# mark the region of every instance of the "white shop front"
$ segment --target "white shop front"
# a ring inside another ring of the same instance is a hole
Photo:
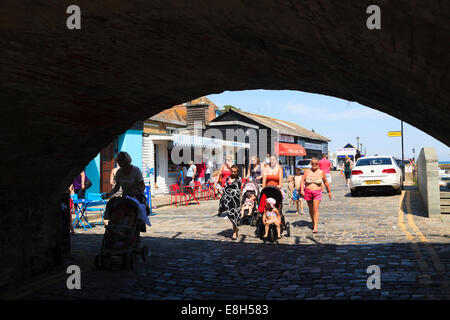
[[[190,160],[202,160],[202,155],[206,155],[216,163],[222,163],[225,155],[236,153],[238,150],[250,148],[251,144],[233,141],[227,141],[206,137],[176,134],[144,134],[143,141],[143,170],[144,180],[146,184],[151,186],[152,195],[165,194],[169,193],[169,186],[176,183],[178,175],[177,165],[187,166]],[[172,160],[172,150],[176,158]],[[185,151],[189,152],[184,158],[183,155]],[[184,150],[180,152],[180,149]]]
[[[354,148],[336,148],[337,165],[336,168],[337,170],[341,170],[342,168],[342,166],[345,161],[345,156],[347,156],[353,161],[355,161],[355,157],[357,153],[356,149]]]

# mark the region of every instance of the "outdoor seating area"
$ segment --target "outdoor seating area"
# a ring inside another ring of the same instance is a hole
[[[73,211],[72,211],[75,215],[72,224],[74,228],[78,228],[82,227],[85,231],[91,228],[94,223],[90,223],[88,219],[88,213],[101,213],[101,222],[96,224],[103,225],[103,221],[104,211],[106,207],[107,201],[102,199],[101,193],[87,193],[86,199],[78,199],[78,196],[76,194],[71,196],[71,204]]]
[[[193,181],[192,185],[179,187],[181,186],[177,184],[173,184],[169,186],[170,193],[171,199],[171,206],[181,204],[187,206],[193,201],[199,205],[200,205],[200,200],[214,200],[218,199],[217,195],[211,184],[202,184],[198,181]]]

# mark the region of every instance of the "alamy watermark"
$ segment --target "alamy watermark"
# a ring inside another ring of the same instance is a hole
[[[66,285],[69,290],[71,290],[75,289],[80,290],[81,288],[81,270],[79,266],[77,265],[71,265],[67,267],[66,272],[66,273],[71,275],[67,278]]]
[[[69,30],[74,30],[72,29],[80,30],[81,28],[81,10],[79,6],[77,5],[71,5],[67,7],[66,13],[71,15],[67,18],[66,23],[66,25]]]
[[[372,265],[367,268],[366,272],[367,274],[371,274],[368,278],[366,282],[367,288],[370,290],[377,289],[381,289],[381,270],[379,266],[377,265]]]
[[[369,30],[380,29],[381,29],[381,10],[379,6],[375,5],[371,5],[367,8],[366,13],[370,15],[366,21],[366,25]]]
[[[265,158],[267,154],[271,154],[277,141],[278,137],[275,135],[270,136],[270,142],[267,129],[226,129],[225,132],[215,128],[210,128],[202,131],[202,121],[194,121],[193,135],[174,135],[173,148],[170,155],[172,162],[176,165],[187,164],[193,159],[195,164],[207,160],[212,160],[218,164],[222,164],[226,158],[231,157],[234,163],[239,165],[248,162],[246,155],[253,156],[257,156],[261,159]]]

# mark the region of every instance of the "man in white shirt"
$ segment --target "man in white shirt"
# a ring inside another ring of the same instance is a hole
[[[205,181],[207,184],[213,172],[214,168],[214,163],[210,160],[207,158],[205,158],[204,161],[206,164],[205,179]]]

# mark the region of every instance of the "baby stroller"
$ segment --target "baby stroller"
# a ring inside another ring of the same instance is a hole
[[[245,209],[243,217],[238,220],[238,226],[243,224],[248,225],[255,226],[256,224],[258,213],[259,186],[256,181],[246,181],[243,186],[242,191],[241,209],[244,205],[246,200],[253,194],[256,196],[256,199],[251,213],[248,212],[249,209]]]
[[[277,208],[281,217],[280,234],[283,234],[284,231],[286,231],[286,236],[290,237],[290,226],[289,222],[285,222],[285,219],[282,210],[282,205],[283,197],[282,193],[280,189],[274,186],[266,186],[261,192],[259,200],[258,216],[256,224],[256,236],[262,240],[265,232],[265,227],[263,223],[263,218],[265,203],[267,198],[271,198],[275,199]],[[277,238],[277,233],[275,224],[271,224],[269,228],[268,234],[268,238],[270,242],[275,242]]]
[[[136,203],[130,199],[119,197],[115,197],[110,200],[107,205],[105,211],[105,220],[111,221],[105,226],[106,230],[104,235],[100,252],[95,258],[95,264],[98,269],[111,269],[113,256],[122,256],[122,267],[128,269],[134,268],[137,259],[137,255],[141,255],[144,262],[148,254],[148,247],[144,246],[140,247],[140,232],[145,230],[145,226],[139,218],[138,207]]]

